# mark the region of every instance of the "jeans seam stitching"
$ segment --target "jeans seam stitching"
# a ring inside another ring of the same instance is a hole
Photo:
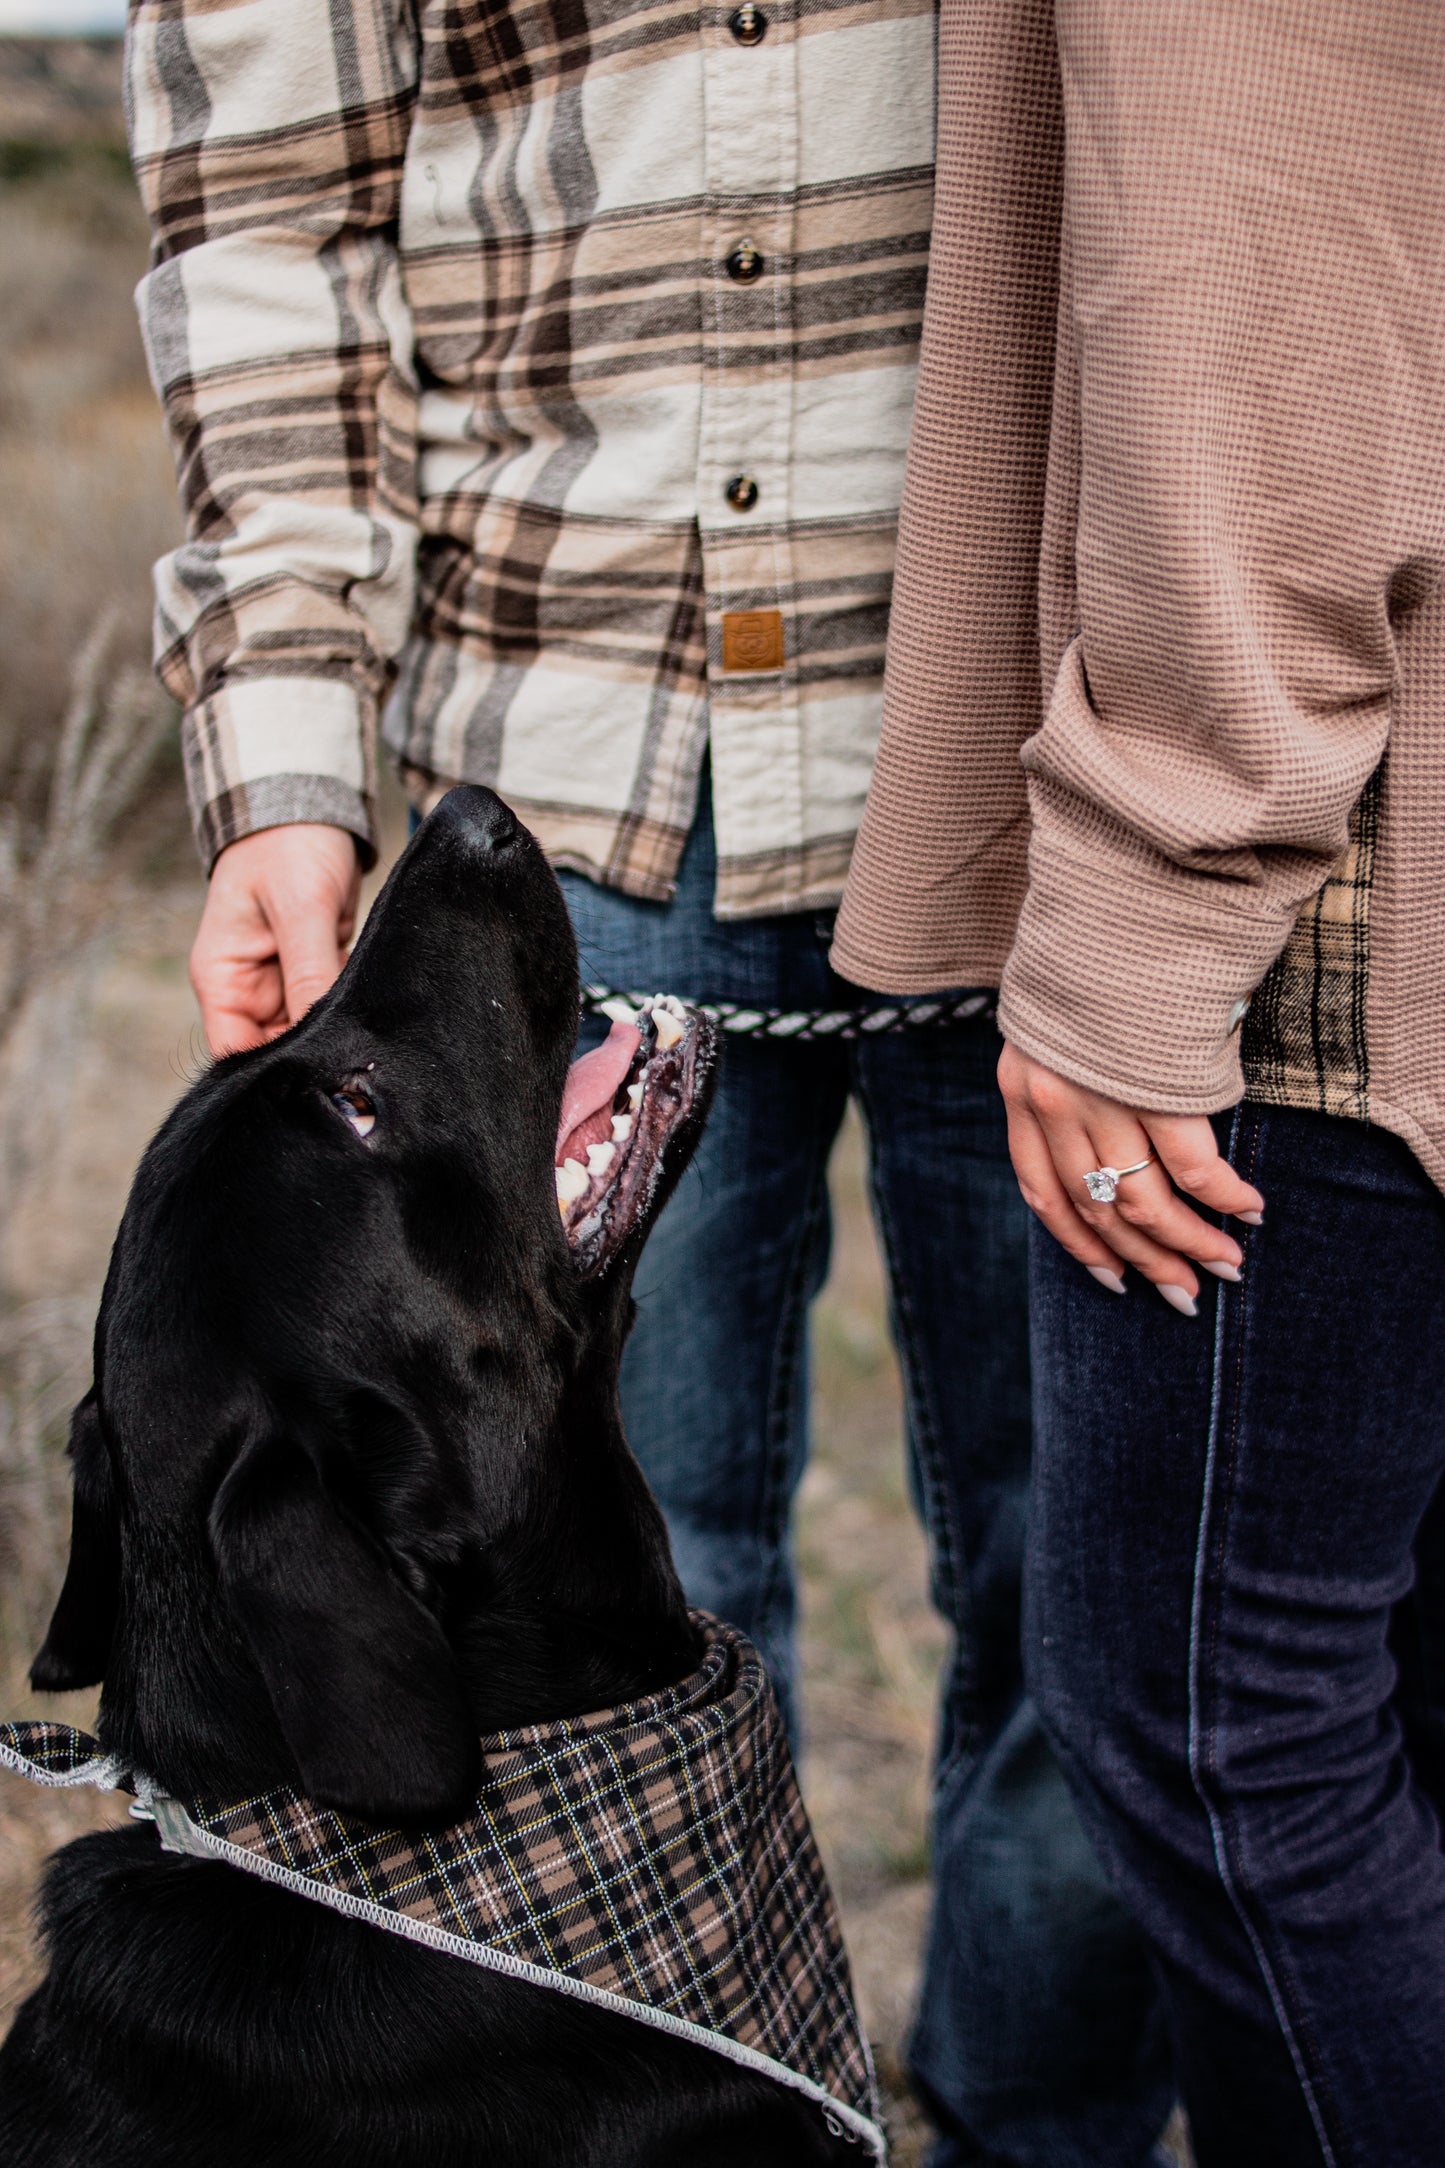
[[[766,1416],[766,1468],[759,1513],[759,1538],[777,1538],[766,1545],[771,1558],[758,1595],[758,1616],[767,1617],[779,1590],[787,1579],[786,1533],[789,1457],[779,1449],[789,1441],[789,1391],[779,1391],[779,1378],[791,1374],[790,1356],[795,1363],[804,1341],[798,1326],[807,1313],[806,1281],[813,1238],[819,1224],[819,1199],[826,1194],[826,1159],[821,1169],[814,1149],[801,1231],[785,1281],[785,1291],[770,1359]],[[810,1450],[810,1439],[804,1435],[804,1459]]]
[[[852,1087],[867,1120],[871,1196],[883,1240],[908,1423],[925,1482],[922,1517],[934,1559],[934,1571],[947,1590],[950,1608],[948,1620],[955,1637],[954,1664],[962,1657],[971,1701],[976,1690],[971,1657],[973,1643],[971,1593],[959,1568],[961,1545],[949,1511],[949,1487],[940,1476],[937,1432],[922,1381],[926,1370],[903,1274],[898,1266],[899,1250],[894,1225],[878,1172],[877,1132],[866,1084],[855,1071]],[[973,1751],[980,1727],[973,1715],[965,1727],[959,1726],[948,1755],[935,1769],[936,1786]]]
[[[1298,2081],[1327,2168],[1338,2168],[1338,2158],[1329,2138],[1315,2082],[1308,2071],[1294,2020],[1275,1967],[1247,1907],[1231,1853],[1225,1816],[1212,1798],[1206,1772],[1203,1711],[1203,1612],[1215,1508],[1215,1479],[1220,1470],[1227,1289],[1221,1285],[1217,1293],[1208,1438],[1191,1600],[1189,1645],[1187,1754],[1191,1782],[1207,1819],[1216,1868],[1224,1891],[1251,1947]],[[1237,1376],[1231,1420],[1231,1467],[1238,1433],[1240,1380]],[[1233,1162],[1240,1136],[1242,1112],[1235,1112],[1228,1154]],[[1226,1507],[1219,1501],[1222,1546]],[[1239,1344],[1239,1373],[1243,1367],[1243,1335]]]

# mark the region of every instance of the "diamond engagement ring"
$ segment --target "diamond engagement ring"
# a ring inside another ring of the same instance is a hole
[[[1120,1169],[1104,1166],[1085,1172],[1083,1180],[1092,1202],[1111,1205],[1116,1199],[1119,1182],[1127,1176],[1142,1171],[1155,1161],[1155,1155],[1151,1151],[1145,1159],[1129,1167]]]

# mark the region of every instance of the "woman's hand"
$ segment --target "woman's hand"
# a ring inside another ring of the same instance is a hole
[[[1103,1285],[1123,1294],[1122,1266],[1134,1266],[1175,1308],[1192,1317],[1199,1283],[1190,1261],[1224,1279],[1237,1280],[1243,1255],[1237,1243],[1190,1208],[1186,1196],[1212,1210],[1258,1225],[1264,1199],[1220,1157],[1210,1120],[1203,1116],[1180,1116],[1141,1111],[1072,1083],[1006,1042],[998,1074],[1008,1116],[1011,1157],[1025,1201],[1059,1242]],[[1156,1162],[1120,1183],[1114,1204],[1093,1203],[1084,1182],[1085,1172],[1104,1167],[1128,1169],[1152,1154]]]

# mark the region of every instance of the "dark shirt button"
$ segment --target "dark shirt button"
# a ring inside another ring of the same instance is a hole
[[[726,268],[729,278],[739,284],[750,285],[760,277],[764,268],[764,258],[749,239],[743,239],[726,258]]]
[[[768,18],[761,8],[753,4],[751,0],[746,0],[744,4],[735,9],[730,17],[728,26],[734,39],[741,45],[754,46],[763,41],[768,25]]]
[[[726,484],[725,495],[729,504],[738,512],[747,512],[754,508],[759,499],[759,488],[754,479],[746,475],[736,475]]]

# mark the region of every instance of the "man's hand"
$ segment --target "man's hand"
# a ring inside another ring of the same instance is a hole
[[[356,919],[361,877],[355,841],[347,830],[330,825],[295,823],[260,830],[228,846],[216,860],[189,965],[207,1043],[216,1056],[261,1044],[290,1027],[335,980],[343,964]]]
[[[1076,1085],[1006,1043],[999,1065],[999,1081],[1007,1108],[1011,1156],[1025,1201],[1064,1248],[1103,1284],[1123,1294],[1122,1267],[1131,1264],[1176,1308],[1193,1316],[1199,1284],[1189,1260],[1224,1279],[1238,1279],[1243,1252],[1234,1240],[1190,1209],[1181,1191],[1213,1211],[1258,1224],[1265,1200],[1221,1158],[1209,1119],[1137,1110]],[[1121,1182],[1115,1204],[1094,1204],[1084,1184],[1084,1172],[1102,1167],[1131,1168],[1152,1154],[1156,1163]]]

